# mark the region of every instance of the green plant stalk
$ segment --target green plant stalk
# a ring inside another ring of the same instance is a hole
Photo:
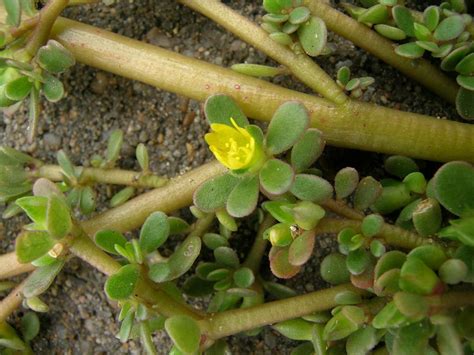
[[[360,220],[362,220],[365,216],[365,214],[350,207],[342,200],[332,199],[329,200],[321,204],[324,208],[328,209],[340,215],[349,219]]]
[[[426,60],[422,59],[413,60],[399,56],[394,51],[394,43],[378,34],[365,25],[340,12],[329,5],[319,0],[305,0],[304,3],[311,11],[313,15],[320,17],[326,24],[329,29],[339,35],[349,40],[359,47],[365,50],[389,64],[426,87],[430,90],[449,102],[454,103],[459,86],[455,82],[444,74],[435,66],[431,64]]]
[[[44,45],[49,38],[51,30],[56,20],[61,13],[68,5],[68,0],[49,0],[44,8],[40,12],[39,17],[39,21],[35,29],[34,29],[32,37],[28,41],[25,48],[27,52],[31,57],[35,56],[39,48]]]
[[[25,284],[27,279],[25,279],[19,284],[4,298],[0,302],[0,322],[6,320],[10,314],[11,314],[21,305],[23,298],[21,293]]]
[[[410,250],[415,248],[421,245],[430,244],[438,245],[451,255],[452,251],[451,248],[443,246],[432,239],[424,237],[410,231],[385,223],[382,228],[377,237],[383,239],[388,245]],[[319,222],[316,228],[316,234],[331,233],[337,233],[346,228],[351,228],[359,232],[361,231],[362,220],[343,219],[326,217]]]
[[[78,182],[79,184],[86,185],[94,182],[115,185],[124,185],[136,187],[142,187],[157,188],[167,184],[168,179],[154,175],[150,175],[128,170],[116,169],[88,168],[82,168],[81,176]],[[64,179],[61,167],[57,165],[43,165],[33,170],[28,174],[33,178],[46,178],[52,181],[64,181]]]
[[[195,319],[200,319],[202,315],[183,303],[176,302],[165,292],[156,288],[151,282],[142,278],[135,288],[135,296],[149,305],[153,305],[159,313],[167,317],[180,314],[189,316]],[[117,272],[121,266],[117,261],[100,249],[88,238],[84,236],[79,236],[70,247],[71,253],[85,261],[98,270],[109,276]]]
[[[315,63],[312,58],[304,54],[296,54],[286,46],[279,44],[271,39],[268,33],[259,26],[220,2],[219,0],[208,0],[204,1],[196,0],[178,0],[183,4],[201,13],[228,30],[249,44],[257,48],[278,62],[286,67],[300,80],[316,92],[320,94],[329,100],[337,104],[343,104],[348,98],[343,91],[328,74]]]
[[[275,222],[274,218],[270,214],[266,214],[262,222],[259,226],[254,242],[242,266],[250,268],[254,273],[254,274],[258,274],[260,267],[261,261],[269,241],[263,238],[263,234],[265,230],[272,226]]]
[[[345,284],[327,289],[317,291],[306,294],[271,302],[265,303],[261,305],[240,309],[235,309],[219,313],[211,314],[205,319],[199,322],[201,327],[206,335],[211,338],[216,340],[220,338],[262,326],[268,325],[291,319],[300,317],[314,312],[327,310],[336,307],[335,296],[342,291],[352,291],[362,295],[367,294],[366,291],[357,288],[349,284]]]
[[[213,161],[178,177],[171,179],[168,184],[160,188],[145,193],[128,201],[120,206],[97,215],[89,220],[80,223],[80,227],[91,237],[98,231],[102,229],[111,229],[123,232],[137,228],[142,225],[145,219],[154,211],[161,211],[168,213],[190,205],[194,191],[198,186],[208,179],[224,173],[226,170],[219,162]],[[0,256],[0,279],[17,275],[35,269],[29,264],[21,264],[17,261],[16,254],[12,252]]]
[[[90,26],[69,20],[59,18],[53,29],[53,37],[58,40],[71,51],[78,61],[128,78],[141,81],[159,88],[202,101],[212,94],[223,93],[233,97],[249,117],[265,121],[269,121],[277,108],[284,102],[291,100],[298,100],[306,106],[311,116],[312,126],[322,130],[328,143],[335,146],[409,156],[423,159],[441,161],[459,160],[474,161],[474,146],[471,141],[474,134],[474,126],[446,120],[437,120],[428,116],[394,110],[351,100],[338,108],[327,100],[293,91],[210,64]],[[4,11],[0,11],[0,15],[4,15]]]

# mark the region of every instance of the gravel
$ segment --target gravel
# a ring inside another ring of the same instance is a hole
[[[37,139],[31,144],[27,144],[25,132],[27,126],[26,109],[22,109],[11,117],[0,118],[0,143],[26,151],[47,162],[54,162],[54,156],[59,149],[65,149],[75,164],[88,166],[91,155],[104,153],[107,137],[113,129],[120,128],[125,134],[120,166],[127,169],[138,168],[133,156],[137,143],[145,143],[149,150],[152,170],[159,174],[173,176],[198,166],[212,158],[203,141],[203,135],[208,129],[199,104],[149,86],[78,64],[62,78],[65,84],[67,95],[62,101],[54,105],[43,102],[43,111]],[[112,6],[98,5],[76,7],[67,11],[66,16],[130,37],[164,47],[193,57],[224,66],[242,62],[265,64],[275,64],[270,59],[205,18],[172,1],[158,0],[131,0],[118,2]],[[117,307],[106,299],[103,290],[104,277],[79,260],[71,260],[43,299],[52,307],[49,313],[40,314],[41,333],[31,344],[36,354],[66,353],[71,354],[142,354],[140,344],[134,340],[122,345],[114,336],[118,332]],[[336,49],[334,53],[324,58],[318,58],[318,62],[332,77],[340,66],[348,64],[355,76],[373,76],[376,80],[374,87],[363,96],[363,100],[402,110],[428,114],[437,117],[456,117],[454,108],[380,61],[340,37],[330,34],[329,39]],[[354,166],[364,174],[380,176],[383,156],[373,153],[343,150],[329,147],[318,163],[325,169],[328,178],[332,178],[337,170],[345,166]],[[295,343],[282,338],[269,327],[256,337],[238,335],[228,338],[234,354],[288,354]],[[326,287],[319,275],[319,263],[323,256],[336,248],[333,238],[320,238],[314,256],[301,273],[286,283],[302,293]],[[0,246],[2,252],[13,250],[13,239],[26,220],[23,216],[0,222]],[[258,1],[248,0],[225,1],[252,20],[259,20],[263,14]],[[305,92],[309,90],[289,77],[275,79],[274,83]],[[167,353],[171,343],[162,332],[154,337],[160,353]],[[239,238],[251,237],[252,233],[245,232],[234,237],[237,244],[241,244]],[[14,315],[13,324],[17,326],[21,310]],[[271,278],[264,262],[263,276]]]

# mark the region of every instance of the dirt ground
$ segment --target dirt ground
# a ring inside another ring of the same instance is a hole
[[[173,176],[200,165],[211,158],[202,138],[208,128],[196,102],[190,101],[187,111],[196,113],[194,120],[182,110],[184,99],[172,94],[79,64],[63,76],[67,96],[56,105],[45,103],[37,138],[33,144],[27,144],[25,132],[27,125],[24,109],[12,117],[0,118],[0,144],[23,150],[47,162],[54,162],[54,156],[59,149],[66,149],[76,165],[87,165],[92,154],[104,152],[106,138],[112,129],[120,128],[126,133],[120,166],[124,168],[138,168],[133,156],[136,145],[141,142],[149,148],[152,169],[159,174]],[[170,0],[132,0],[118,2],[112,6],[98,5],[85,6],[67,10],[65,16],[190,56],[227,67],[235,63],[273,63],[266,56],[246,44],[202,16]],[[35,354],[138,354],[142,352],[139,343],[134,341],[122,344],[114,337],[118,330],[117,309],[106,298],[103,291],[104,277],[79,260],[71,260],[44,298],[52,309],[47,314],[40,314],[41,333],[32,343]],[[354,47],[350,42],[330,34],[329,40],[335,51],[329,56],[318,58],[318,62],[332,76],[341,65],[349,65],[356,76],[373,76],[377,82],[363,95],[363,100],[407,111],[427,114],[442,118],[457,118],[454,108],[372,56]],[[364,174],[382,175],[381,163],[384,157],[377,154],[328,148],[320,162],[329,175],[345,166],[354,166]],[[288,354],[295,344],[285,340],[270,329],[266,329],[259,336],[252,338],[238,335],[228,339],[234,354]],[[287,283],[302,293],[325,287],[319,276],[319,260],[336,246],[331,238],[319,240],[313,260],[306,265],[302,273]],[[13,250],[13,240],[25,219],[19,217],[0,222],[0,252]],[[257,22],[262,16],[261,2],[253,0],[225,0],[227,4]],[[305,92],[310,91],[290,77],[274,79],[276,83]],[[164,334],[156,334],[155,341],[160,353],[166,354],[171,344]],[[247,232],[233,238],[251,238],[251,233]],[[12,319],[17,323],[21,310]]]

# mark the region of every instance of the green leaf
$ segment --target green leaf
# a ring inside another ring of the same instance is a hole
[[[378,261],[375,268],[375,278],[379,277],[386,272],[392,269],[401,268],[406,260],[406,254],[400,251],[392,250],[383,255]]]
[[[414,23],[414,28],[415,36],[418,40],[419,41],[430,41],[431,39],[431,32],[428,28],[423,25],[418,23]]]
[[[63,72],[75,64],[75,59],[73,55],[63,46],[59,42],[50,39],[45,46],[41,47],[37,52],[36,59],[39,65],[44,69],[49,72],[54,74],[58,74]]]
[[[357,186],[354,197],[354,208],[361,210],[365,210],[377,200],[382,193],[383,189],[380,183],[372,177],[368,176],[361,179]]]
[[[238,218],[244,217],[252,213],[255,209],[257,205],[259,194],[259,182],[257,176],[249,176],[241,179],[229,195],[226,204],[226,209],[231,216]]]
[[[415,228],[420,235],[425,236],[432,235],[436,233],[439,229],[441,227],[442,217],[441,209],[439,204],[436,200],[431,198],[427,198],[419,203],[413,212],[412,217]]]
[[[183,315],[179,315],[168,318],[165,322],[165,327],[166,331],[170,337],[177,348],[182,352],[186,354],[193,354],[198,351],[201,339],[201,331],[197,322],[193,319],[187,316]]]
[[[288,248],[272,247],[269,257],[270,264],[270,268],[272,272],[275,276],[279,278],[288,279],[296,275],[301,269],[301,267],[292,265],[289,262],[289,252]]]
[[[437,58],[443,58],[447,56],[450,53],[454,46],[450,43],[448,43],[440,45],[438,51],[431,53],[432,57]]]
[[[419,40],[415,42],[419,47],[423,48],[423,49],[433,53],[437,53],[439,51],[439,47],[435,42],[429,41],[425,41]]]
[[[288,191],[293,183],[295,174],[291,166],[284,162],[278,159],[269,159],[264,165],[261,169],[259,175],[260,184],[264,191],[272,195],[280,195]]]
[[[154,251],[159,247],[166,241],[168,237],[170,232],[170,228],[167,215],[162,212],[154,212],[146,219],[141,229],[140,234],[139,243],[141,248],[145,254],[150,253]]]
[[[264,9],[268,12],[275,14],[280,14],[284,10],[289,8],[293,5],[291,0],[264,0],[263,3]]]
[[[402,6],[398,5],[392,8],[392,15],[398,28],[405,32],[407,36],[411,37],[415,37],[414,26],[414,21],[410,11],[406,8]]]
[[[95,234],[94,239],[96,244],[102,249],[109,253],[117,255],[118,254],[114,246],[117,244],[125,248],[125,245],[127,242],[126,238],[120,232],[112,230],[100,230]]]
[[[360,248],[349,252],[346,261],[346,265],[350,273],[354,275],[360,275],[368,268],[372,261],[372,257],[370,253],[368,253],[364,248]]]
[[[281,31],[287,34],[292,34],[296,32],[299,29],[300,25],[293,24],[289,22],[287,22],[282,26]]]
[[[347,268],[346,263],[346,256],[339,253],[334,253],[329,255],[324,258],[321,264],[320,270],[323,280],[331,284],[336,285],[348,282],[350,279],[350,274]]]
[[[462,345],[460,335],[454,324],[443,324],[437,326],[437,337],[436,339],[438,347],[439,353],[442,355],[461,355],[465,354]]]
[[[1,350],[7,354],[14,353],[12,354],[18,353],[11,350],[17,350],[22,352],[20,353],[26,353],[29,349],[26,348],[26,344],[21,340],[14,329],[6,321],[0,322],[0,346],[7,348]],[[7,351],[10,350],[10,352]]]
[[[295,221],[291,209],[293,205],[285,201],[267,201],[262,204],[262,207],[272,215],[277,221],[288,224],[292,224],[296,222]]]
[[[24,297],[27,298],[38,296],[46,291],[50,286],[54,280],[61,270],[64,265],[64,260],[58,260],[49,265],[41,267],[35,270],[27,279],[24,285],[23,292]]]
[[[466,277],[468,273],[468,268],[462,260],[458,259],[448,259],[440,266],[439,273],[440,279],[445,283],[453,285],[462,282]]]
[[[214,282],[209,282],[202,279],[196,276],[192,276],[187,278],[183,285],[183,291],[186,295],[194,297],[201,297],[209,295],[214,291],[213,284],[214,286]]]
[[[346,342],[346,348],[347,354],[368,354],[376,346],[379,341],[379,335],[376,329],[369,325],[369,326],[360,329],[350,335],[349,336]]]
[[[311,14],[310,10],[306,7],[305,6],[301,6],[293,9],[289,15],[289,17],[288,21],[293,24],[299,25],[305,22],[310,18]]]
[[[3,0],[3,4],[7,13],[6,24],[10,25],[14,27],[18,27],[20,25],[21,17],[21,4],[20,0]]]
[[[436,29],[434,33],[434,38],[439,41],[448,41],[452,40],[456,38],[464,31],[465,25],[462,16],[458,15],[454,15],[446,18],[440,22]]]
[[[404,39],[407,37],[406,36],[405,32],[398,28],[384,24],[378,24],[374,26],[374,28],[379,34],[387,38],[395,41],[399,41]]]
[[[410,251],[407,257],[415,257],[422,261],[430,268],[434,270],[438,270],[443,263],[448,259],[445,253],[442,248],[436,245],[431,245],[421,245]]]
[[[350,68],[346,66],[342,66],[337,72],[337,81],[343,85],[344,86],[349,82],[351,74]]]
[[[383,185],[382,193],[376,200],[371,207],[372,211],[378,212],[382,214],[387,214],[397,210],[405,206],[411,202],[413,198],[405,184],[397,180],[389,179],[385,179],[381,181],[382,187]]]
[[[81,212],[87,215],[91,213],[95,210],[96,201],[95,200],[95,192],[91,186],[85,186],[85,187],[81,189],[80,198],[80,206]]]
[[[17,199],[15,203],[19,206],[38,227],[38,228],[45,229],[46,227],[46,213],[48,201],[48,197],[38,196],[28,196]]]
[[[171,216],[172,217],[168,217],[168,222],[170,227],[170,231],[169,234],[172,235],[181,234],[186,232],[189,230],[190,226],[186,221],[182,219],[177,217]]]
[[[411,256],[407,258],[401,269],[400,280],[400,288],[405,291],[425,295],[429,295],[436,291],[436,287],[440,287],[440,281],[436,274],[426,264],[416,257]]]
[[[306,53],[310,56],[314,57],[320,55],[325,47],[327,42],[327,29],[325,24],[323,20],[318,17],[312,17],[299,27],[297,32],[300,43]]]
[[[325,215],[325,210],[320,206],[311,202],[307,201],[299,201],[293,209],[293,216],[294,214],[296,224],[301,228],[305,230],[310,230],[316,227],[319,222]]]
[[[365,237],[371,237],[375,236],[380,233],[381,230],[384,224],[384,220],[382,216],[375,214],[370,214],[372,215],[368,215],[362,220],[361,230]]]
[[[377,329],[393,328],[397,328],[401,326],[405,325],[410,322],[406,316],[405,316],[398,310],[393,301],[387,303],[383,309],[379,311],[372,321],[372,326]]]
[[[28,76],[22,76],[18,78],[7,83],[5,87],[5,95],[11,100],[16,101],[20,101],[26,98],[29,94],[33,86],[33,84]]]
[[[214,250],[214,256],[216,260],[216,262],[222,265],[233,268],[235,269],[239,267],[240,263],[239,259],[236,252],[232,249],[228,247],[219,247]]]
[[[300,340],[298,341],[307,340],[311,340],[312,338],[313,323],[304,320],[300,318],[296,318],[298,319],[293,319],[281,322],[274,325],[273,326],[274,329],[287,338],[294,340]]]
[[[279,154],[289,149],[301,138],[308,127],[309,123],[309,118],[307,110],[300,102],[290,101],[281,105],[274,114],[272,119],[269,125],[266,137],[266,147],[270,154]]]
[[[381,4],[376,4],[365,11],[358,17],[358,21],[361,22],[369,24],[378,24],[387,22],[389,15],[388,8],[385,6]]]
[[[364,312],[361,308],[354,306],[345,306],[325,325],[323,336],[325,340],[329,341],[333,341],[342,339],[348,336],[358,330],[365,320],[365,316]]]
[[[56,158],[62,170],[62,174],[68,179],[72,181],[73,181],[77,178],[76,173],[74,166],[67,155],[63,150],[59,150],[57,153]]]
[[[462,117],[467,120],[474,120],[474,91],[470,90],[466,90],[465,88],[461,87],[458,92],[456,99],[456,106],[458,114]]]
[[[203,241],[206,246],[207,247],[212,250],[222,246],[229,246],[228,240],[224,237],[219,234],[213,233],[205,233],[203,237]]]
[[[291,297],[296,296],[297,293],[292,289],[284,285],[278,283],[272,282],[264,282],[263,285],[264,288],[269,294],[277,299],[283,299]]]
[[[474,167],[470,164],[465,162],[455,161],[444,164],[437,172],[435,173],[433,185],[436,197],[442,206],[452,213],[461,217],[474,215]]]
[[[240,179],[230,174],[225,174],[211,179],[203,183],[195,192],[193,197],[195,205],[201,210],[205,212],[213,212],[218,209],[224,207],[229,195],[240,180]]]
[[[247,118],[240,108],[231,97],[221,94],[209,96],[204,105],[204,109],[206,117],[210,124],[217,123],[233,126],[229,118],[233,118],[238,126],[243,127],[247,126],[249,123]]]
[[[418,194],[424,194],[426,190],[427,184],[427,182],[423,174],[419,172],[414,172],[409,174],[402,180],[407,188],[411,191]]]
[[[72,227],[72,221],[69,209],[65,200],[61,197],[55,196],[53,195],[48,198],[48,201],[46,215],[46,223],[47,229],[49,233],[52,237],[56,239],[60,239],[64,237],[71,231]]]
[[[135,188],[131,186],[129,186],[122,189],[113,195],[109,203],[110,207],[115,207],[119,206],[123,204],[131,198],[135,193]]]
[[[38,316],[33,312],[28,312],[26,313],[25,313],[21,320],[21,330],[23,337],[26,342],[28,342],[35,338],[38,334],[40,329],[40,322]]]
[[[454,71],[458,63],[466,56],[470,53],[470,46],[466,45],[460,47],[455,49],[450,53],[446,56],[443,59],[440,65],[441,69],[445,70],[446,71]]]
[[[411,319],[415,319],[419,320],[425,318],[428,314],[429,310],[429,306],[426,302],[423,296],[411,293],[405,292],[397,292],[393,298],[395,305],[400,312],[405,316]]]
[[[431,332],[430,327],[426,321],[425,322],[415,323],[409,325],[399,329],[395,337],[393,348],[393,353],[397,354],[416,355],[424,353],[428,343]]]
[[[106,153],[106,164],[107,164],[111,167],[116,162],[119,157],[121,149],[123,142],[123,132],[119,129],[114,129],[110,134],[108,141]]]
[[[305,264],[309,259],[312,255],[315,243],[315,231],[310,230],[305,232],[293,240],[289,248],[288,255],[288,259],[289,263],[295,266],[300,266]]]
[[[276,42],[282,45],[287,46],[291,45],[293,42],[293,40],[291,36],[283,32],[278,31],[270,34],[269,37]]]
[[[132,328],[135,315],[134,309],[130,308],[123,318],[119,332],[117,335],[117,337],[120,341],[124,343],[125,342],[129,339]]]
[[[457,83],[462,87],[467,90],[472,91],[474,91],[474,76],[472,76],[458,75],[456,78]]]
[[[253,64],[243,63],[231,65],[231,69],[239,73],[255,77],[273,77],[282,74],[283,72],[282,68],[278,67],[272,67],[264,65]],[[267,16],[269,15],[264,15]]]
[[[424,10],[423,15],[423,21],[425,25],[430,31],[434,31],[438,25],[439,23],[441,12],[440,13],[440,8],[436,6],[429,6]]]
[[[19,165],[27,163],[34,163],[35,159],[30,156],[15,149],[5,146],[0,146],[0,165]]]
[[[311,201],[317,203],[322,203],[333,197],[333,187],[328,181],[317,176],[306,174],[297,174],[295,177],[294,183],[290,190],[293,195],[302,200]]]
[[[123,266],[114,274],[109,277],[106,282],[104,288],[107,295],[110,299],[115,300],[123,300],[133,296],[134,290],[139,278],[140,272],[138,265],[134,264],[129,264],[124,266]]]
[[[177,249],[169,258],[166,262],[155,264],[151,266],[149,276],[156,282],[164,282],[176,279],[188,271],[192,266],[199,255],[201,250],[201,238],[192,236],[187,238],[181,243]]]
[[[289,225],[283,223],[279,223],[272,226],[266,230],[263,235],[264,239],[268,239],[273,246],[284,247],[290,245],[293,240],[293,237]]]
[[[474,72],[474,53],[471,53],[463,58],[456,66],[455,69],[457,72],[463,75],[472,75]],[[7,95],[8,97],[8,93],[7,91]]]
[[[51,238],[47,232],[39,231],[23,231],[17,238],[15,244],[15,250],[17,258],[20,263],[28,263],[44,255],[54,246],[55,242],[53,238]]]
[[[296,172],[300,173],[309,168],[310,168],[323,152],[325,144],[325,141],[323,137],[322,132],[317,129],[310,128],[305,132],[300,140],[294,144],[291,153],[291,163]]]
[[[64,94],[64,87],[61,81],[55,77],[51,75],[47,75],[42,87],[43,92],[47,100],[51,102],[56,102],[63,98]]]
[[[398,46],[395,48],[395,52],[399,55],[408,58],[412,59],[416,59],[422,57],[424,53],[425,49],[419,46],[417,43],[413,42],[409,42]]]
[[[236,285],[241,288],[247,288],[251,286],[254,282],[255,281],[255,277],[252,271],[252,270],[247,267],[243,267],[239,269],[233,274],[233,279]]]
[[[450,226],[444,228],[438,232],[438,237],[451,239],[456,240],[460,242],[465,245],[474,246],[474,217],[469,217],[456,220],[450,220]]]
[[[343,199],[349,196],[354,192],[357,187],[359,180],[359,175],[356,169],[349,167],[347,167],[340,170],[336,175],[334,184],[336,193],[336,197],[339,199]]]
[[[268,13],[270,14],[265,14],[262,19],[265,22],[280,24],[285,22],[288,20],[289,16],[285,14],[278,14]]]

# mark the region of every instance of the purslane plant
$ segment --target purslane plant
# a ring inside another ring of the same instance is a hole
[[[12,202],[10,212],[19,207],[33,220],[16,239],[15,255],[2,256],[9,264],[0,263],[0,276],[6,277],[34,269],[16,264],[31,262],[37,269],[0,302],[1,345],[13,350],[29,351],[28,342],[39,332],[35,316],[24,317],[23,341],[4,321],[19,304],[41,313],[49,308],[40,298],[70,257],[79,257],[109,276],[104,289],[109,298],[120,303],[120,341],[139,337],[147,353],[155,354],[152,333],[164,329],[174,343],[171,354],[227,353],[224,337],[242,332],[250,336],[259,333],[260,327],[269,325],[289,339],[304,341],[293,354],[346,352],[352,355],[374,351],[456,354],[473,351],[472,325],[474,300],[472,289],[474,245],[474,168],[469,162],[449,161],[428,180],[412,159],[397,154],[384,161],[388,177],[379,181],[370,176],[362,177],[351,167],[340,170],[332,182],[314,166],[326,143],[442,160],[472,160],[472,131],[471,126],[433,121],[425,117],[361,104],[348,99],[337,84],[350,91],[361,88],[350,84],[346,68],[338,74],[338,83],[326,81],[329,97],[337,104],[303,95],[156,49],[152,50],[162,71],[176,72],[173,61],[181,62],[204,80],[204,88],[191,86],[192,78],[179,83],[141,75],[139,67],[127,72],[118,54],[115,62],[100,61],[107,69],[200,99],[207,98],[204,108],[211,130],[204,138],[221,165],[213,163],[167,182],[149,173],[146,148],[137,146],[137,159],[143,172],[137,173],[113,169],[120,152],[121,134],[112,133],[105,158],[93,157],[93,169],[76,168],[62,151],[58,155],[59,167],[51,167],[11,148],[0,149],[0,190],[3,200]],[[267,10],[278,13],[269,22],[286,23],[289,33],[275,35],[263,47],[287,60],[295,50],[300,63],[310,63],[304,52],[315,56],[311,35],[322,34],[324,23],[311,17],[301,1],[271,0],[263,2]],[[337,236],[339,253],[328,255],[321,264],[321,277],[334,287],[300,296],[283,284],[261,278],[259,268],[268,244],[270,269],[275,278],[286,279],[295,276],[311,258],[317,236],[329,233]],[[79,60],[95,64],[90,52],[106,57],[116,50],[113,40],[126,43],[133,57],[150,48],[100,31],[60,19],[54,33]],[[412,122],[424,127],[451,128],[439,135],[441,147],[425,151],[435,133],[420,142],[402,143],[410,138],[408,130],[396,128],[385,142],[371,144],[366,137],[378,138],[388,132],[375,126],[382,123],[363,116],[359,125],[341,127],[352,114],[393,115],[413,130]],[[131,190],[121,190],[113,209],[80,222],[70,213],[77,204],[83,214],[92,211],[90,183],[98,182],[147,187],[166,185],[129,200]],[[258,226],[254,244],[244,261],[232,247],[232,238],[240,238],[240,218],[254,215]],[[187,234],[170,255],[164,256],[158,250],[172,234]],[[186,305],[183,294],[193,297],[211,296],[206,313]],[[193,224],[165,214],[192,204]],[[47,21],[36,26],[46,38],[58,12],[45,10]],[[266,132],[249,122],[244,112],[271,121]],[[219,2],[210,1],[200,6],[218,20],[222,14],[214,12]],[[71,44],[87,33],[89,39],[78,53]],[[127,238],[121,233],[141,226],[139,238]],[[195,265],[203,245],[213,254]],[[229,29],[242,18],[229,11]],[[93,35],[106,39],[99,54]],[[298,64],[290,69],[298,76],[306,73]],[[302,48],[289,42],[295,31]],[[234,98],[221,94],[208,96],[212,93],[231,92]],[[182,0],[190,6],[199,7],[196,2]],[[344,134],[352,129],[362,136]],[[60,2],[52,1],[50,7],[62,6]],[[370,123],[369,135],[361,135]],[[75,26],[76,32],[68,32],[67,27]],[[283,44],[293,47],[286,53]],[[329,212],[337,214],[339,218],[329,217]]]

